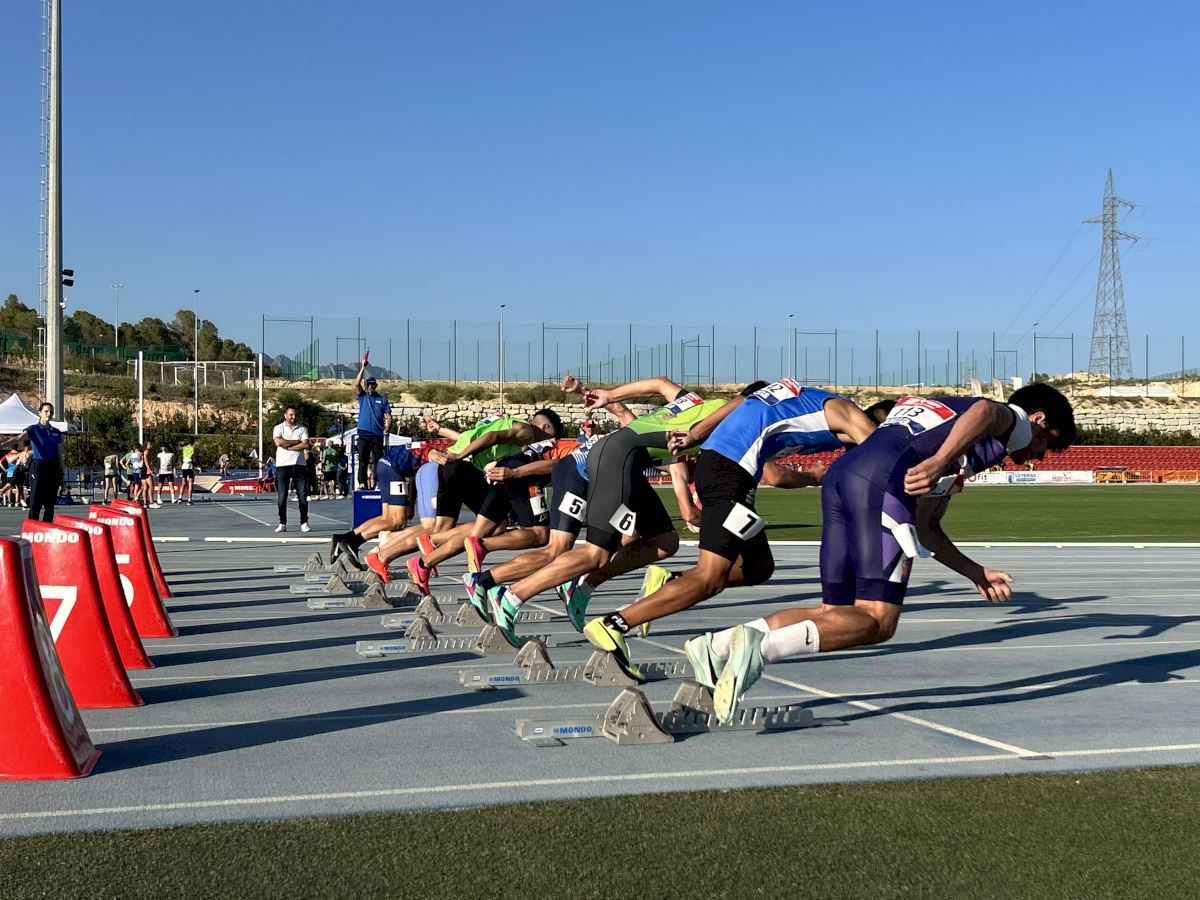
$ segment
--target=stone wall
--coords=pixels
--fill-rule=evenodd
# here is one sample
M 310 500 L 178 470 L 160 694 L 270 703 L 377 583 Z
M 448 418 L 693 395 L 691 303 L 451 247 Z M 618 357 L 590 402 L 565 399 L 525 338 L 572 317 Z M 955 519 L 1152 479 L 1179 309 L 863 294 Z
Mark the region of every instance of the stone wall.
M 1083 428 L 1095 428 L 1110 427 L 1125 431 L 1142 432 L 1153 430 L 1166 433 L 1185 432 L 1200 434 L 1200 409 L 1192 409 L 1164 406 L 1160 408 L 1126 408 L 1098 406 L 1089 406 L 1076 409 L 1076 424 Z

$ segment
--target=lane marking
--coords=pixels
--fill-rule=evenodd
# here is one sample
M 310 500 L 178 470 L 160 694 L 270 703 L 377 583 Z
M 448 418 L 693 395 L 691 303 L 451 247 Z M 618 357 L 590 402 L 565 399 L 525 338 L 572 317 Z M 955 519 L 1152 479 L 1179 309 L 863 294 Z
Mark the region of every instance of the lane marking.
M 234 537 L 214 536 L 208 536 L 203 539 L 207 543 L 271 543 L 286 544 L 291 543 L 295 544 L 328 543 L 330 539 L 329 535 L 322 537 L 277 537 L 264 535 L 260 537 L 254 537 L 238 536 Z M 272 527 L 269 523 L 262 523 Z
M 1012 761 L 1012 755 L 1005 753 L 897 759 L 892 759 L 680 771 L 661 771 L 436 785 L 368 790 L 266 796 L 134 805 L 0 813 L 0 821 L 26 820 L 241 807 L 255 805 L 379 799 L 389 797 L 433 796 L 457 793 L 478 793 L 546 787 L 606 784 L 620 785 L 661 781 L 684 781 L 701 778 L 716 779 L 750 775 L 766 775 L 890 768 L 901 768 Z M 1056 753 L 1074 758 L 1123 754 L 1143 754 L 1200 750 L 1200 744 L 1176 744 L 1171 745 L 1085 750 L 1063 750 Z
M 1035 751 L 998 741 L 905 713 L 894 712 L 866 701 L 846 699 L 844 696 L 777 676 L 764 673 L 761 678 L 790 687 L 827 699 L 834 700 L 872 712 L 881 712 L 892 718 L 929 729 L 964 740 L 1025 757 L 1041 755 L 1039 751 Z M 650 644 L 680 655 L 686 655 L 683 651 L 666 644 L 648 639 L 642 639 L 644 643 Z
M 217 503 L 218 507 L 232 511 L 246 518 L 268 527 L 273 527 L 272 524 L 241 510 L 235 508 L 223 503 Z

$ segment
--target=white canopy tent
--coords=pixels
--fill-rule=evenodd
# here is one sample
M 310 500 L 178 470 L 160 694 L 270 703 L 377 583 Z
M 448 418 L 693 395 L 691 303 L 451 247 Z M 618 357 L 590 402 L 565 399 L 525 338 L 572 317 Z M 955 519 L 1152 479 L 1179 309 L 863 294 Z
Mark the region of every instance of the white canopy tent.
M 20 398 L 17 394 L 13 393 L 0 404 L 0 434 L 12 435 L 21 433 L 39 421 L 38 413 Z M 63 421 L 51 420 L 51 425 L 61 431 L 67 432 L 76 430 Z

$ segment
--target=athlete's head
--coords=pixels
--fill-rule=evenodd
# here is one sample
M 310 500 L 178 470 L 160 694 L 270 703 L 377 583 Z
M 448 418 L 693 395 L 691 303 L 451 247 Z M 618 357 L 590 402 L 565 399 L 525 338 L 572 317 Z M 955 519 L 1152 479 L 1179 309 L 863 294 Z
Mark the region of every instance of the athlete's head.
M 564 429 L 561 417 L 553 410 L 549 408 L 543 408 L 534 413 L 530 420 L 531 424 L 556 438 L 562 438 Z
M 1025 411 L 1029 418 L 1032 436 L 1030 444 L 1009 454 L 1016 463 L 1023 463 L 1033 459 L 1042 459 L 1047 450 L 1062 451 L 1071 446 L 1077 438 L 1077 432 L 1071 402 L 1060 392 L 1046 383 L 1034 383 L 1018 389 L 1008 398 L 1008 403 Z
M 363 383 L 365 388 L 369 393 L 374 391 L 377 389 L 378 383 L 376 378 L 372 376 L 365 379 Z
M 770 385 L 768 382 L 762 380 L 758 380 L 744 387 L 739 393 L 740 396 L 747 397 L 764 388 Z
M 873 423 L 877 425 L 883 422 L 896 404 L 896 400 L 881 400 L 864 409 L 863 412 Z

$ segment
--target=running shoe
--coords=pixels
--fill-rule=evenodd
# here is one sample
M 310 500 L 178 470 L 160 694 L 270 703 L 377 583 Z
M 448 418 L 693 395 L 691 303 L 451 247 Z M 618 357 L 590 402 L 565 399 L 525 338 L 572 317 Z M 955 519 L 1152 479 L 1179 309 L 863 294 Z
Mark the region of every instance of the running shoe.
M 465 542 L 465 548 L 467 559 L 467 566 L 468 572 L 477 573 L 482 571 L 483 562 L 487 552 L 483 545 L 482 540 L 473 536 L 467 538 Z
M 498 628 L 508 642 L 514 647 L 519 648 L 523 642 L 516 636 L 515 627 L 520 609 L 519 605 L 512 603 L 508 596 L 508 592 L 502 585 L 495 590 L 487 592 L 487 603 L 490 613 L 491 620 Z
M 714 687 L 713 695 L 715 712 L 719 721 L 726 724 L 731 721 L 738 703 L 750 687 L 760 678 L 763 667 L 761 644 L 765 634 L 757 629 L 743 625 L 736 627 L 731 637 L 729 658 Z
M 436 547 L 430 535 L 426 534 L 422 534 L 417 537 L 417 542 L 419 550 L 423 556 L 427 556 L 431 555 L 435 552 Z M 436 566 L 427 568 L 430 575 L 437 577 L 438 573 Z
M 612 654 L 620 669 L 639 684 L 643 684 L 647 681 L 644 673 L 631 662 L 627 645 L 624 636 L 618 631 L 605 625 L 603 618 L 597 618 L 590 621 L 582 631 L 585 636 L 594 647 Z
M 331 565 L 336 562 L 339 556 L 348 549 L 344 544 L 340 535 L 334 535 L 331 539 L 329 557 L 329 564 Z
M 365 556 L 365 562 L 370 569 L 379 575 L 384 584 L 391 584 L 391 579 L 388 565 L 381 560 L 376 551 L 372 550 Z
M 430 591 L 429 586 L 429 582 L 430 570 L 422 562 L 419 556 L 415 556 L 408 559 L 405 564 L 412 582 L 418 589 L 422 595 L 429 595 Z
M 726 660 L 718 656 L 712 648 L 712 633 L 710 632 L 684 642 L 684 649 L 695 676 L 695 680 L 706 688 L 713 689 L 726 664 Z
M 300 524 L 300 532 L 307 533 L 311 530 L 309 525 L 306 521 Z
M 488 592 L 478 586 L 478 573 L 464 573 L 461 577 L 462 584 L 467 591 L 468 600 L 485 620 L 490 620 L 490 615 L 487 596 Z
M 571 624 L 577 632 L 583 633 L 584 629 L 586 612 L 592 589 L 590 585 L 584 580 L 577 578 L 555 588 L 556 592 L 562 600 Z
M 274 529 L 275 533 L 283 533 L 287 530 L 285 524 L 280 524 Z
M 347 544 L 339 541 L 340 550 L 339 557 L 344 556 L 347 561 L 351 566 L 360 571 L 365 571 L 366 567 L 360 560 L 356 551 Z

